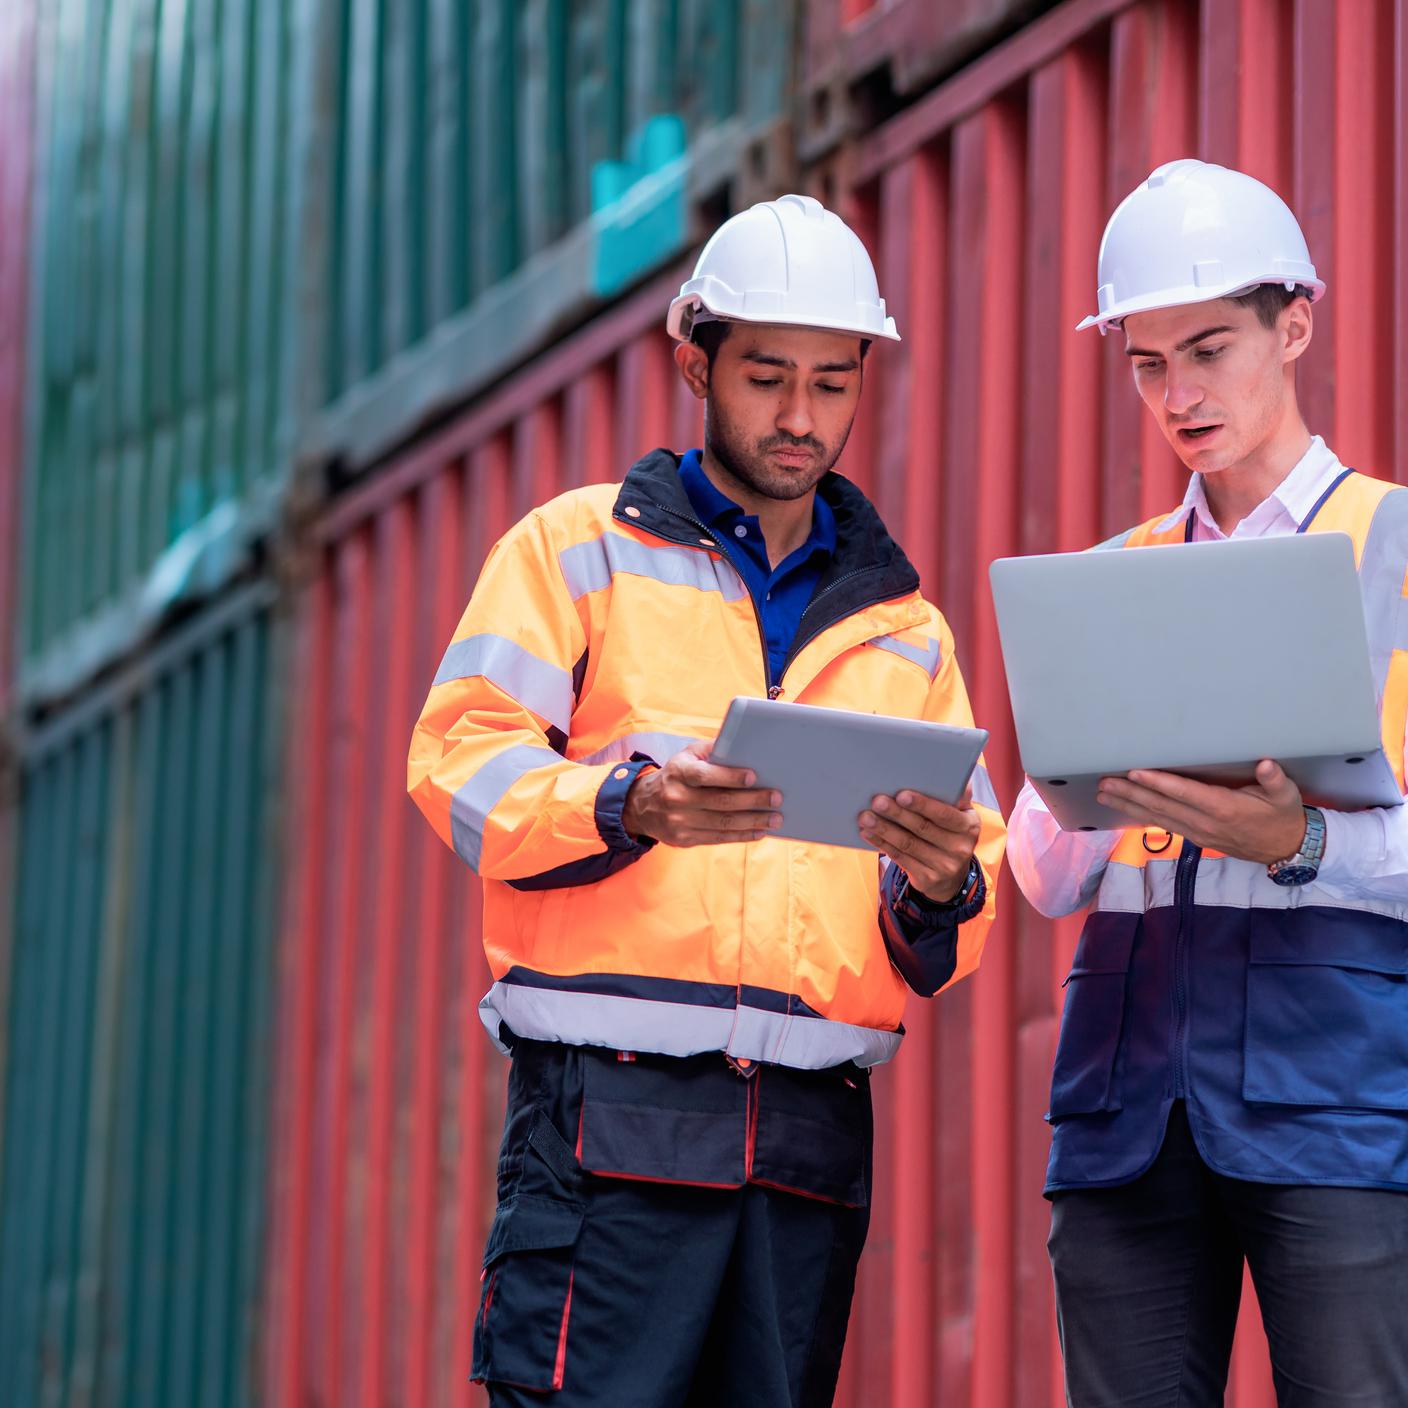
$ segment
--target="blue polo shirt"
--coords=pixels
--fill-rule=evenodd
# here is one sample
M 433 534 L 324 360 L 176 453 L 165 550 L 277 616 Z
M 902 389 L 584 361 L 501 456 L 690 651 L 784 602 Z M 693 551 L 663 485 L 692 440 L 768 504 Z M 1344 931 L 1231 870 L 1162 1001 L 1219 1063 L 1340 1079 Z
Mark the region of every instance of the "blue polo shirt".
M 702 470 L 701 451 L 692 448 L 681 457 L 680 476 L 689 499 L 701 522 L 713 531 L 748 588 L 759 614 L 766 642 L 769 686 L 780 684 L 783 667 L 798 630 L 801 617 L 836 546 L 836 524 L 833 510 L 819 495 L 814 497 L 812 529 L 808 539 L 774 568 L 770 564 L 765 540 L 757 516 L 747 514 L 716 487 Z

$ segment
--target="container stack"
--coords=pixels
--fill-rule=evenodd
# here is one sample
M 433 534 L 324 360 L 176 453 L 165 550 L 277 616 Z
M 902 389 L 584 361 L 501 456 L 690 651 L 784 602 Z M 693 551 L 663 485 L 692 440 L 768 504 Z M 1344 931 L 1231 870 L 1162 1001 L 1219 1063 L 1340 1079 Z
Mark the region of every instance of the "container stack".
M 985 579 L 992 556 L 1088 546 L 1181 498 L 1182 474 L 1131 393 L 1118 339 L 1079 338 L 1105 215 L 1153 165 L 1189 153 L 1244 167 L 1291 198 L 1334 293 L 1315 312 L 1326 352 L 1302 373 L 1311 423 L 1360 469 L 1408 479 L 1408 425 L 1395 394 L 1407 362 L 1408 132 L 1397 70 L 1408 0 L 1323 8 L 1286 0 L 963 0 L 721 0 L 14 0 L 0 9 L 0 1404 L 461 1405 L 484 1401 L 467 1374 L 506 1072 L 474 1013 L 485 986 L 477 882 L 419 819 L 403 790 L 410 728 L 487 550 L 530 507 L 571 486 L 615 479 L 647 448 L 698 444 L 700 416 L 671 362 L 663 315 L 703 238 L 729 213 L 792 188 L 818 195 L 863 233 L 905 340 L 867 363 L 865 405 L 841 467 L 872 495 L 953 625 L 1000 799 L 1010 806 L 1021 780 Z M 1041 1194 L 1049 1068 L 1075 929 L 1041 920 L 1004 881 L 1003 917 L 978 978 L 909 1011 L 904 1052 L 877 1077 L 877 1193 L 838 1403 L 1020 1407 L 1062 1402 Z M 1232 1372 L 1234 1408 L 1274 1402 L 1251 1297 Z

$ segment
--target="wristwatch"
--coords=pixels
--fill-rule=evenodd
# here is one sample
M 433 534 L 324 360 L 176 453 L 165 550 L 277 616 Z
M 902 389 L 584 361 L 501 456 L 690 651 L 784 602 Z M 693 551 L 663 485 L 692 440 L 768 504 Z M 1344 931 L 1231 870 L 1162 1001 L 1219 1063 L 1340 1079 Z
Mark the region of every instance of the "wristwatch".
M 1307 884 L 1316 878 L 1325 851 L 1326 827 L 1323 813 L 1317 808 L 1306 805 L 1304 809 L 1306 821 L 1305 834 L 1298 852 L 1285 859 L 1273 862 L 1267 866 L 1267 874 L 1275 883 L 1285 886 L 1297 886 Z

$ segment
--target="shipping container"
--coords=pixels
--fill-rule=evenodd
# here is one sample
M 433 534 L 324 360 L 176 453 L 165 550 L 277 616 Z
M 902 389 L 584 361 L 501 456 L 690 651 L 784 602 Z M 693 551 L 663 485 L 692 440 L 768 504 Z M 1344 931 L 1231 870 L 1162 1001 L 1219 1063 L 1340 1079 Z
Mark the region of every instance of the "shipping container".
M 1054 8 L 1058 0 L 946 0 L 941 5 L 928 0 L 803 0 L 804 41 L 800 51 L 797 111 L 798 146 L 803 160 L 815 160 L 847 138 L 866 131 L 968 61 L 1044 11 Z
M 304 458 L 359 469 L 466 399 L 692 245 L 719 211 L 748 201 L 760 185 L 784 180 L 797 0 L 482 0 L 476 6 L 429 0 L 411 6 L 329 0 L 319 32 L 313 107 L 327 114 L 328 161 L 311 200 L 307 244 L 327 254 L 307 267 L 307 306 L 324 310 L 321 342 L 307 369 L 310 401 L 327 407 L 304 439 Z
M 0 13 L 0 718 L 4 715 L 10 696 L 13 655 L 13 601 L 24 425 L 25 343 L 34 104 L 34 43 L 38 0 L 15 0 Z
M 19 854 L 16 885 L 0 892 L 14 925 L 4 1043 L 7 1062 L 0 1215 L 0 1402 L 20 1408 L 51 1404 L 253 1407 L 264 1204 L 276 867 L 278 681 L 284 672 L 268 586 L 244 588 L 62 716 L 21 740 L 17 804 Z
M 154 0 L 77 0 L 43 7 L 40 26 L 28 443 L 19 626 L 20 686 L 28 700 L 61 696 L 139 641 L 174 604 L 204 595 L 233 576 L 247 558 L 250 542 L 275 520 L 279 488 L 288 468 L 287 420 L 297 355 L 293 263 L 299 249 L 296 171 L 303 108 L 296 101 L 294 41 L 309 0 L 240 0 L 161 4 Z
M 489 545 L 530 506 L 572 485 L 609 480 L 645 447 L 697 438 L 698 404 L 677 390 L 661 315 L 683 272 L 678 269 L 534 364 L 491 400 L 337 505 L 321 522 L 311 577 L 298 596 L 294 732 L 289 746 L 290 869 L 281 942 L 281 1005 L 270 1271 L 265 1306 L 267 1404 L 448 1405 L 480 1401 L 468 1383 L 470 1322 L 482 1245 L 494 1204 L 494 1170 L 507 1064 L 489 1047 L 475 1009 L 489 979 L 480 944 L 478 882 L 427 828 L 404 792 L 410 729 Z
M 1189 153 L 1242 166 L 1280 188 L 1302 216 L 1318 266 L 1331 283 L 1300 383 L 1310 422 L 1348 462 L 1387 478 L 1408 479 L 1402 386 L 1408 354 L 1408 120 L 1399 80 L 1408 59 L 1408 0 L 1335 7 L 1303 0 L 1068 0 L 812 168 L 809 188 L 852 219 L 878 257 L 882 287 L 906 340 L 868 362 L 865 404 L 842 467 L 871 493 L 952 622 L 1001 799 L 1009 806 L 1021 781 L 985 576 L 989 560 L 1008 553 L 1082 548 L 1179 500 L 1185 477 L 1136 401 L 1118 341 L 1073 331 L 1093 305 L 1098 240 L 1109 210 L 1158 162 Z M 281 1105 L 271 1172 L 277 1202 L 267 1304 L 266 1398 L 272 1405 L 477 1402 L 465 1381 L 479 1250 L 490 1207 L 504 1064 L 483 1039 L 473 1008 L 484 984 L 475 883 L 404 800 L 404 758 L 411 722 L 488 545 L 527 508 L 569 485 L 617 477 L 641 448 L 698 443 L 698 405 L 681 392 L 660 326 L 684 264 L 593 321 L 406 451 L 321 518 L 320 549 L 299 605 L 299 723 L 290 784 L 302 807 L 282 937 Z M 877 1078 L 877 1191 L 838 1403 L 1022 1408 L 1062 1402 L 1041 1188 L 1049 1135 L 1043 1120 L 1061 998 L 1079 922 L 1039 919 L 1005 879 L 1001 920 L 979 975 L 932 1003 L 911 1002 L 904 1050 Z M 1268 1408 L 1274 1401 L 1254 1297 L 1248 1292 L 1231 1374 L 1234 1408 Z

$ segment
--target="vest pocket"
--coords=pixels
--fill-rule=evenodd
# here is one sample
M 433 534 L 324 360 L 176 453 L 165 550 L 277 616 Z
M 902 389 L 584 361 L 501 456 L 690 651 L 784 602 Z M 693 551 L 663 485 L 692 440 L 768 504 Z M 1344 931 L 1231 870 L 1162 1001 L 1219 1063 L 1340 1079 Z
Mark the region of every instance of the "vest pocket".
M 504 1199 L 497 1210 L 486 1248 L 479 1309 L 474 1324 L 472 1377 L 477 1381 L 489 1380 L 541 1391 L 561 1388 L 563 1378 L 575 1249 L 585 1213 L 581 1205 L 521 1192 Z
M 1253 909 L 1250 922 L 1250 960 L 1247 977 L 1243 1096 L 1248 1102 L 1367 1109 L 1408 1109 L 1408 926 L 1395 919 L 1362 911 L 1314 906 L 1283 911 Z
M 1118 1057 L 1124 1026 L 1125 1002 L 1129 968 L 1135 939 L 1143 921 L 1141 914 L 1104 911 L 1090 914 L 1082 931 L 1071 971 L 1065 982 L 1065 1001 L 1053 1074 L 1048 1120 L 1055 1122 L 1070 1116 L 1118 1111 L 1121 1107 Z

